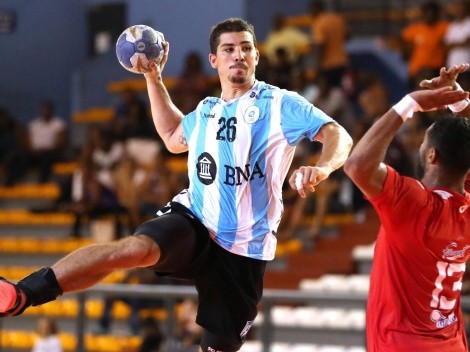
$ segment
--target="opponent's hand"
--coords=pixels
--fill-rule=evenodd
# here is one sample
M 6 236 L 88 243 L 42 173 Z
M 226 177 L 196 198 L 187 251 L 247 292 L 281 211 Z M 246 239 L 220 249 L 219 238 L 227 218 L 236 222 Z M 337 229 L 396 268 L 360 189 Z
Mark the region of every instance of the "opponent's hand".
M 144 76 L 146 79 L 157 80 L 161 80 L 162 78 L 162 73 L 165 66 L 168 60 L 169 48 L 169 42 L 168 42 L 164 40 L 163 39 L 162 44 L 164 51 L 161 59 L 157 62 L 153 61 L 149 63 L 149 66 L 150 70 L 146 72 L 144 72 Z M 162 36 L 163 38 L 163 33 Z
M 429 111 L 437 109 L 446 109 L 447 105 L 455 103 L 468 98 L 469 92 L 458 90 L 454 90 L 449 86 L 444 87 L 431 90 L 420 90 L 409 93 L 410 96 L 419 104 L 423 111 Z
M 441 87 L 449 86 L 456 90 L 456 85 L 455 85 L 458 75 L 463 72 L 467 70 L 470 66 L 468 63 L 462 63 L 464 64 L 454 65 L 447 69 L 443 66 L 440 70 L 439 76 L 433 78 L 428 80 L 422 80 L 419 85 L 423 88 L 432 89 L 443 88 Z
M 325 167 L 309 166 L 301 166 L 299 169 L 295 170 L 289 179 L 289 183 L 293 190 L 297 190 L 301 198 L 306 198 L 305 188 L 313 192 L 315 191 L 315 186 L 328 177 L 331 172 L 331 170 Z

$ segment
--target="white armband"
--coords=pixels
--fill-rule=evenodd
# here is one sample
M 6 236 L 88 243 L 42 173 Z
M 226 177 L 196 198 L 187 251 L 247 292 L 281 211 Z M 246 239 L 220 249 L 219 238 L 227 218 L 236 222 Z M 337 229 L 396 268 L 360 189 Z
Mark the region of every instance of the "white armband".
M 422 107 L 408 94 L 405 96 L 397 103 L 392 107 L 397 113 L 397 114 L 401 116 L 403 120 L 404 121 L 409 118 L 413 117 L 414 112 L 423 111 Z
M 451 104 L 448 105 L 448 107 L 453 113 L 457 113 L 463 111 L 469 104 L 469 103 L 468 99 L 465 99 L 458 102 Z M 455 90 L 463 91 L 463 90 L 460 85 L 456 82 L 457 89 Z

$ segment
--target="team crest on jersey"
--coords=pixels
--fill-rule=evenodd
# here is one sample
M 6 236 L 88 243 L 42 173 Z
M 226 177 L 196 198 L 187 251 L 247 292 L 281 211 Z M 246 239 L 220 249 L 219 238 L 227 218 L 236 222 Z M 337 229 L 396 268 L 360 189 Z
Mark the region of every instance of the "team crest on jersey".
M 451 325 L 457 321 L 457 317 L 453 313 L 451 314 L 447 317 L 444 315 L 438 310 L 433 310 L 430 317 L 431 321 L 435 322 L 437 328 L 443 328 L 447 326 Z
M 466 245 L 461 249 L 457 249 L 457 243 L 453 242 L 447 246 L 443 251 L 443 255 L 442 257 L 449 260 L 455 260 L 459 258 L 463 258 L 466 254 L 466 252 L 470 247 L 470 246 Z
M 215 161 L 213 157 L 208 153 L 204 152 L 198 157 L 197 168 L 197 176 L 200 182 L 206 185 L 212 184 L 215 179 L 217 172 L 217 166 Z
M 244 118 L 245 122 L 250 123 L 250 124 L 255 122 L 259 119 L 260 113 L 260 111 L 258 107 L 256 106 L 251 106 L 246 110 L 244 114 Z

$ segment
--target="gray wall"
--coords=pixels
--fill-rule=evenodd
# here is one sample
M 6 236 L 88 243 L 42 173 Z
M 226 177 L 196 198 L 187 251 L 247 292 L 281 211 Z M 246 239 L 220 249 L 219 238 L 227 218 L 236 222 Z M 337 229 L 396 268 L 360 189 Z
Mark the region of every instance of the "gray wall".
M 45 98 L 53 98 L 57 104 L 57 113 L 68 120 L 74 109 L 81 104 L 89 106 L 111 103 L 113 98 L 106 92 L 106 83 L 110 80 L 133 76 L 118 65 L 113 52 L 105 54 L 90 61 L 87 57 L 87 10 L 90 5 L 108 3 L 113 1 L 83 0 L 42 0 L 38 1 L 16 0 L 1 0 L 0 9 L 13 10 L 17 17 L 16 30 L 12 33 L 0 35 L 1 52 L 0 57 L 0 105 L 9 108 L 13 115 L 20 120 L 26 122 L 38 113 L 40 101 Z M 180 72 L 185 53 L 190 50 L 198 50 L 206 56 L 208 49 L 207 40 L 211 24 L 230 16 L 243 16 L 245 12 L 244 0 L 221 1 L 211 0 L 126 0 L 127 7 L 128 25 L 144 22 L 164 32 L 171 45 L 170 59 L 166 69 L 166 75 L 174 75 Z M 81 92 L 79 96 L 72 97 L 72 90 Z
M 22 120 L 27 120 L 39 112 L 40 101 L 45 98 L 53 98 L 57 103 L 57 110 L 64 115 L 68 114 L 70 102 L 70 82 L 72 73 L 85 59 L 86 36 L 84 35 L 85 27 L 84 4 L 80 1 L 46 0 L 37 1 L 21 0 L 1 0 L 0 9 L 15 10 L 17 18 L 16 31 L 11 34 L 0 34 L 0 105 L 8 107 L 15 117 Z

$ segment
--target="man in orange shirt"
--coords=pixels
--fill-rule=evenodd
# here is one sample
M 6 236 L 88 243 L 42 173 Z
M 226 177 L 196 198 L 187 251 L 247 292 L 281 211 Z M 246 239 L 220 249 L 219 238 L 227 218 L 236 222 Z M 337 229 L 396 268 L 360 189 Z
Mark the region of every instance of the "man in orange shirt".
M 449 23 L 440 19 L 441 6 L 435 1 L 428 1 L 420 6 L 421 19 L 405 27 L 401 33 L 401 37 L 403 46 L 402 49 L 404 57 L 408 62 L 409 89 L 414 90 L 418 87 L 418 83 L 424 78 L 437 76 L 441 67 L 445 65 L 446 51 L 444 43 L 444 39 Z
M 341 85 L 343 75 L 349 63 L 349 57 L 346 48 L 346 41 L 349 35 L 345 20 L 341 15 L 333 12 L 326 11 L 325 4 L 320 0 L 313 0 L 310 5 L 310 9 L 313 20 L 311 24 L 311 28 L 313 47 L 313 51 L 319 61 L 319 69 L 326 74 L 328 80 L 332 86 L 336 87 Z

